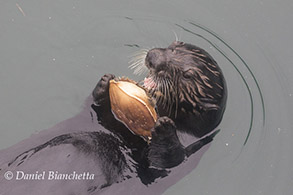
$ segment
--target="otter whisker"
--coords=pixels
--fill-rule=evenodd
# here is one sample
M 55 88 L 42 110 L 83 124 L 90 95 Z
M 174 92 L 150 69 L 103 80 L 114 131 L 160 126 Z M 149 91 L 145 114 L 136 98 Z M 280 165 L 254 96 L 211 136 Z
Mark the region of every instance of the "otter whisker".
M 142 66 L 140 65 L 144 62 L 140 60 L 134 62 L 130 65 L 128 66 L 131 68 L 135 68 L 139 66 Z
M 169 106 L 168 105 L 168 100 L 166 87 L 165 80 L 162 80 L 163 89 L 163 93 L 165 98 L 165 107 Z
M 174 87 L 171 81 L 169 80 L 168 80 L 167 84 L 168 82 L 168 86 L 169 96 L 168 94 L 169 98 L 168 96 L 169 100 L 169 109 L 171 112 L 173 105 L 173 101 L 174 97 L 176 100 L 176 96 L 177 96 L 175 92 L 174 94 L 175 90 L 174 92 Z
M 143 53 L 147 53 L 150 49 L 140 49 L 140 50 L 133 53 L 130 57 L 131 57 L 143 54 Z
M 174 86 L 174 84 L 172 85 L 173 87 L 172 91 L 174 91 L 175 105 L 175 109 L 174 113 L 175 115 L 175 119 L 177 117 L 178 103 L 178 93 L 177 92 L 178 90 L 175 91 Z
M 145 54 L 139 54 L 141 55 L 132 56 L 130 62 L 135 62 L 135 61 L 143 59 L 144 55 Z
M 134 74 L 139 75 L 143 74 L 145 71 L 145 69 L 143 68 L 144 67 L 139 65 L 135 67 L 131 67 L 131 69 L 134 69 Z
M 166 94 L 165 95 L 168 103 L 168 105 L 171 100 L 170 91 L 170 87 L 166 79 L 164 80 L 165 92 Z
M 160 87 L 156 90 L 162 91 L 161 92 L 163 95 L 163 97 L 159 97 L 159 101 L 168 114 L 168 116 L 171 116 L 172 112 L 172 108 L 174 107 L 174 103 L 176 104 L 178 98 L 177 97 L 176 91 L 175 91 L 173 83 L 171 80 L 164 78 L 159 78 L 161 79 L 157 79 L 157 83 L 158 82 Z M 175 109 L 176 111 L 176 106 L 178 105 L 175 105 Z
M 145 59 L 146 55 L 146 53 L 142 54 L 134 56 L 131 57 L 130 63 L 136 62 L 136 61 Z
M 145 65 L 145 60 L 148 50 L 146 49 L 144 49 L 134 54 L 131 58 L 132 58 L 129 62 L 130 65 L 129 66 L 130 69 L 134 69 L 134 74 L 139 75 L 140 75 L 148 71 L 147 67 Z
M 159 98 L 160 102 L 162 102 L 164 109 L 166 106 L 166 102 L 164 96 L 165 98 L 165 96 L 164 92 L 162 88 L 163 88 L 162 82 L 162 78 L 159 78 L 158 82 L 159 84 L 159 90 L 157 91 L 161 92 L 160 97 L 159 95 L 160 100 Z
M 147 54 L 148 53 L 141 53 L 136 55 L 135 55 L 131 57 L 130 63 L 132 63 L 140 60 L 144 60 Z
M 178 105 L 178 97 L 179 99 L 178 92 L 178 88 L 175 87 L 175 82 L 174 84 L 173 82 L 169 84 L 172 86 L 172 90 L 174 94 L 173 96 L 174 102 L 173 100 L 173 104 L 175 104 L 175 112 L 174 110 L 175 119 L 177 117 Z M 173 108 L 173 105 L 172 106 Z
M 143 68 L 144 64 L 144 60 L 139 60 L 133 63 L 129 66 L 131 69 L 135 69 L 138 68 L 143 69 L 144 67 Z
M 154 80 L 152 81 L 156 83 L 156 85 L 155 89 L 152 90 L 152 93 L 154 97 L 155 97 L 157 102 L 159 102 L 165 109 L 165 106 L 164 95 L 165 97 L 164 92 L 162 89 L 162 84 L 163 86 L 161 78 L 153 77 L 152 79 Z
M 166 84 L 167 88 L 168 88 L 167 91 L 168 92 L 170 93 L 166 94 L 167 98 L 168 105 L 167 109 L 169 117 L 171 115 L 172 107 L 172 101 L 171 96 L 170 92 L 171 94 L 170 87 L 170 82 L 165 82 L 169 84 Z
M 144 55 L 148 53 L 147 52 L 150 50 L 146 49 L 142 49 L 139 51 L 132 54 L 134 55 L 129 56 L 132 58 L 138 56 Z
M 168 86 L 167 92 L 168 91 L 169 92 L 168 95 L 168 100 L 171 101 L 171 94 L 173 90 L 173 88 L 170 82 L 171 81 L 166 79 L 165 81 L 167 86 Z
M 165 99 L 164 98 L 165 103 L 165 107 L 168 109 L 169 106 L 169 102 L 168 91 L 166 83 L 166 79 L 162 79 L 162 83 L 164 92 L 163 92 Z
M 175 36 L 175 41 L 178 42 L 179 40 L 179 39 L 176 32 L 174 30 L 172 31 Z
M 172 95 L 173 99 L 172 101 L 171 99 L 172 105 L 171 104 L 170 109 L 172 108 L 175 103 L 175 109 L 174 114 L 176 119 L 177 115 L 178 105 L 178 91 L 176 87 L 175 89 L 175 86 L 173 82 L 171 83 L 170 81 L 170 84 L 172 88 L 173 96 Z

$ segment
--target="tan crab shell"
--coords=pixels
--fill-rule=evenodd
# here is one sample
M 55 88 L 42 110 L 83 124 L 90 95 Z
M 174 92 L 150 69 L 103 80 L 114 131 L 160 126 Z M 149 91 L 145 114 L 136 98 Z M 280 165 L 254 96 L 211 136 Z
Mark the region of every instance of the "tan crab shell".
M 109 93 L 110 99 L 112 112 L 113 112 L 116 118 L 122 122 L 134 133 L 144 137 L 144 138 L 151 139 L 151 130 L 154 126 L 157 119 L 157 114 L 155 109 L 154 104 L 150 99 L 145 90 L 132 81 L 127 79 L 123 80 L 110 80 Z

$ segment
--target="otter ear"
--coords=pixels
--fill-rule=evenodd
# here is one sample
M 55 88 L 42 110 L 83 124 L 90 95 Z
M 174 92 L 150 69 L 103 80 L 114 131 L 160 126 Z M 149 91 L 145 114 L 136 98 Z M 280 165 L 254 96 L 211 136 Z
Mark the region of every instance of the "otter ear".
M 174 49 L 179 46 L 183 46 L 185 43 L 181 41 L 175 41 L 171 43 L 172 44 L 168 46 L 168 49 Z

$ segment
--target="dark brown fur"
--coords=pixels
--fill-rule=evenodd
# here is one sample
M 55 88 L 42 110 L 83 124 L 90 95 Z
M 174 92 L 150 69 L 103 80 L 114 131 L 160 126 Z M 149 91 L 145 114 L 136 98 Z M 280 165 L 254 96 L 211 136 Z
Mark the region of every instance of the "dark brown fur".
M 153 49 L 148 52 L 145 60 L 145 64 L 148 68 L 150 72 L 148 76 L 152 81 L 156 83 L 156 87 L 149 89 L 150 93 L 157 99 L 157 103 L 158 111 L 160 116 L 167 116 L 171 118 L 179 129 L 195 136 L 200 137 L 208 133 L 218 125 L 222 118 L 225 109 L 227 94 L 225 80 L 222 72 L 216 62 L 205 50 L 190 44 L 176 41 L 171 44 L 168 48 L 157 48 Z

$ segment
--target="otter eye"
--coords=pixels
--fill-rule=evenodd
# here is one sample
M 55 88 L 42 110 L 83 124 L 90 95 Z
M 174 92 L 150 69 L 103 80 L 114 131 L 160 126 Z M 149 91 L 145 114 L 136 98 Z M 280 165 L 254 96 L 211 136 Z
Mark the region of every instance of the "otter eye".
M 173 54 L 175 50 L 175 47 L 168 47 L 169 51 L 171 51 Z
M 165 71 L 163 70 L 161 70 L 157 72 L 157 75 L 160 76 L 164 76 L 165 75 Z
M 191 70 L 187 70 L 189 71 L 184 72 L 183 76 L 186 78 L 190 78 L 193 77 L 193 72 Z

